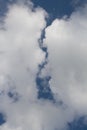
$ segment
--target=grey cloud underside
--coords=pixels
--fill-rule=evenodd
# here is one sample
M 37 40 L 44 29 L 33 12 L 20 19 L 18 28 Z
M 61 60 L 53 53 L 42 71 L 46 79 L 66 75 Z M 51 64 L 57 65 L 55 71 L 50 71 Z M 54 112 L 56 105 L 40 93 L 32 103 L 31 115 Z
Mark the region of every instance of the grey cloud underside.
M 86 79 L 87 75 L 87 59 L 86 61 L 87 53 L 87 47 L 86 43 L 87 39 L 86 35 L 87 31 L 87 13 L 86 15 L 87 8 L 86 6 L 78 11 L 73 13 L 69 19 L 64 18 L 60 20 L 58 19 L 54 20 L 50 26 L 46 27 L 46 21 L 47 13 L 43 9 L 39 8 L 34 8 L 30 3 L 28 8 L 23 2 L 21 3 L 19 2 L 9 7 L 9 9 L 6 15 L 3 20 L 4 24 L 0 24 L 0 70 L 0 119 L 3 125 L 0 126 L 0 130 L 62 130 L 66 130 L 70 128 L 75 130 L 76 128 L 75 124 L 73 120 L 79 124 L 79 122 L 86 125 L 87 123 L 86 114 L 87 116 L 87 83 Z M 80 121 L 78 117 L 82 117 Z M 73 123 L 75 127 L 73 129 Z

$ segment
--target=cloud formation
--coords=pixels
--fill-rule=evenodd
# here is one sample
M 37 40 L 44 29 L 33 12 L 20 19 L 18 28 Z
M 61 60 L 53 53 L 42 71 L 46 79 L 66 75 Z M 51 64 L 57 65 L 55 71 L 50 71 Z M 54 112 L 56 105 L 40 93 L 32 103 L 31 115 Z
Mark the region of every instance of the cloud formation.
M 55 93 L 57 100 L 62 100 L 66 106 L 77 112 L 77 114 L 87 115 L 87 38 L 86 33 L 87 35 L 87 6 L 83 7 L 85 8 L 81 8 L 77 11 L 73 13 L 69 19 L 64 18 L 59 20 L 59 19 L 54 20 L 51 26 L 47 27 L 46 30 L 46 37 L 44 40 L 44 44 L 46 44 L 48 48 L 49 56 L 49 63 L 51 70 L 52 79 L 50 83 L 52 91 Z
M 45 18 L 47 14 L 43 9 L 39 8 L 33 8 L 33 4 L 29 3 L 28 2 L 28 6 L 19 0 L 19 2 L 10 6 L 8 11 L 5 16 L 0 23 L 0 113 L 3 113 L 5 116 L 6 122 L 0 126 L 0 130 L 63 130 L 68 129 L 68 123 L 73 121 L 77 113 L 79 116 L 87 114 L 87 105 L 86 101 L 87 97 L 87 89 L 86 87 L 87 83 L 86 79 L 87 75 L 87 63 L 86 59 L 87 55 L 87 44 L 86 46 L 87 39 L 86 35 L 87 31 L 87 16 L 86 12 L 87 10 L 87 6 L 83 9 L 79 9 L 79 11 L 73 13 L 69 19 L 64 18 L 60 20 L 58 19 L 54 20 L 52 24 L 46 28 L 46 22 Z M 38 66 L 43 64 L 46 60 L 48 62 L 41 71 L 39 75 L 43 80 L 45 76 L 51 75 L 51 80 L 49 80 L 51 89 L 54 94 L 55 102 L 47 100 L 38 99 L 38 92 L 36 84 L 36 80 L 39 67 Z M 39 46 L 39 42 L 42 37 L 41 36 L 42 32 L 45 27 L 45 36 L 43 46 L 47 46 L 49 55 L 48 54 L 48 59 L 46 59 L 46 54 Z M 44 86 L 46 83 L 44 81 Z M 58 102 L 61 101 L 61 104 Z M 46 86 L 44 87 L 46 90 Z
M 27 7 L 14 5 L 15 6 L 11 6 L 7 14 L 4 19 L 4 25 L 1 24 L 0 37 L 0 78 L 0 82 L 2 87 L 6 85 L 2 85 L 3 83 L 8 82 L 10 82 L 5 80 L 10 80 L 10 78 L 12 79 L 17 88 L 16 88 L 19 93 L 23 95 L 24 94 L 25 96 L 24 91 L 27 95 L 31 95 L 33 96 L 36 95 L 31 93 L 35 91 L 34 89 L 33 91 L 35 84 L 35 78 L 36 74 L 38 71 L 38 66 L 44 59 L 45 54 L 42 51 L 39 47 L 38 39 L 40 38 L 41 32 L 41 31 L 45 25 L 45 11 L 44 11 L 40 9 L 35 10 L 35 12 L 32 12 L 32 10 L 28 8 Z

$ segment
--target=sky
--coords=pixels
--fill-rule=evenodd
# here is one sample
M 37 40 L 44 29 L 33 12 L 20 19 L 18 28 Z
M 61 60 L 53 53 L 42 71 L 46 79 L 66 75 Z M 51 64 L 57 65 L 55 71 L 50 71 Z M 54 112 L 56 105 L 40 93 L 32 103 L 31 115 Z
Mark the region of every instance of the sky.
M 0 0 L 0 130 L 87 130 L 87 35 L 87 0 Z

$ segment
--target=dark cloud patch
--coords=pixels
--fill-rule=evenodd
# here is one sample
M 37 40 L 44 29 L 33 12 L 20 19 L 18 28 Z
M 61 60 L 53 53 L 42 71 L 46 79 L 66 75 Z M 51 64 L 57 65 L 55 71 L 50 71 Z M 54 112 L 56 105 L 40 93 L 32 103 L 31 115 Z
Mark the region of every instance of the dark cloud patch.
M 9 90 L 8 95 L 13 101 L 13 102 L 17 102 L 18 101 L 20 97 L 18 93 L 16 92 L 10 91 Z

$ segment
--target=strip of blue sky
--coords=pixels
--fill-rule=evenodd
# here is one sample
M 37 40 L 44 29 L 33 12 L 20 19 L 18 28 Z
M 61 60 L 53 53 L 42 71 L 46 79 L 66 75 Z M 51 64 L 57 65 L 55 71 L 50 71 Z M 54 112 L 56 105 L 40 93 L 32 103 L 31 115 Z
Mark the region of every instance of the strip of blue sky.
M 5 117 L 3 113 L 0 113 L 0 125 L 2 125 L 6 122 Z

